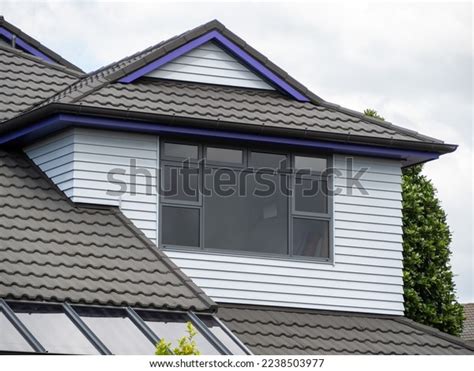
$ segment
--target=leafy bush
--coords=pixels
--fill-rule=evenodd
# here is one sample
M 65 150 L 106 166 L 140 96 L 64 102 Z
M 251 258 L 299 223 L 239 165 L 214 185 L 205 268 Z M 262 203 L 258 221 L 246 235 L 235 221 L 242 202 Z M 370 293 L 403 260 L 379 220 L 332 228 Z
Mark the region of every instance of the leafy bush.
M 197 334 L 197 332 L 191 322 L 186 322 L 186 329 L 187 335 L 186 335 L 179 339 L 178 344 L 173 350 L 172 348 L 172 344 L 164 339 L 162 338 L 156 346 L 155 355 L 200 355 L 197 345 L 194 338 Z

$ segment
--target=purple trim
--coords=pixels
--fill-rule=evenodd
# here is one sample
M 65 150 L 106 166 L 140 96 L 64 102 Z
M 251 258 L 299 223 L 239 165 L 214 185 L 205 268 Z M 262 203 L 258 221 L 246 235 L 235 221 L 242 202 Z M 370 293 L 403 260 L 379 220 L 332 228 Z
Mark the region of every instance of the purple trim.
M 304 95 L 299 92 L 258 61 L 234 43 L 218 32 L 214 30 L 207 33 L 191 41 L 160 58 L 150 63 L 139 69 L 120 79 L 119 82 L 124 83 L 130 83 L 142 76 L 150 72 L 209 41 L 214 40 L 218 42 L 232 53 L 241 59 L 247 64 L 275 85 L 299 101 L 306 102 L 310 100 Z
M 15 41 L 16 45 L 25 51 L 31 54 L 44 60 L 49 63 L 55 63 L 53 60 L 43 53 L 26 42 L 19 37 L 15 35 L 16 37 Z M 0 35 L 4 36 L 7 39 L 11 42 L 13 38 L 14 35 L 9 31 L 3 27 L 0 27 Z
M 29 142 L 67 127 L 75 126 L 146 133 L 158 135 L 183 134 L 192 137 L 201 137 L 254 142 L 294 146 L 301 148 L 308 148 L 333 152 L 357 155 L 390 158 L 406 161 L 405 165 L 432 160 L 439 157 L 438 153 L 378 147 L 315 140 L 291 138 L 235 132 L 190 127 L 174 126 L 162 124 L 149 124 L 138 121 L 120 120 L 104 118 L 66 114 L 59 114 L 33 125 L 0 137 L 0 144 L 18 140 Z

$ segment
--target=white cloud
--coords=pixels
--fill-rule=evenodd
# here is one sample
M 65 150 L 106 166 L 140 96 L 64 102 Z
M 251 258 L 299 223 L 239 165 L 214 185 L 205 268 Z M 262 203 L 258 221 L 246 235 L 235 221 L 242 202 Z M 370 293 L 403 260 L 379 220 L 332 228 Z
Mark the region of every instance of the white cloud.
M 472 111 L 472 4 L 466 3 L 341 4 L 274 3 L 136 3 L 52 2 L 32 3 L 4 2 L 1 9 L 5 17 L 65 57 L 88 71 L 94 69 L 214 18 L 219 20 L 323 98 L 354 109 L 375 108 L 390 121 L 452 143 L 460 144 L 458 151 L 426 165 L 425 171 L 433 180 L 437 188 L 453 232 L 453 265 L 461 301 L 474 301 L 473 277 L 472 160 L 473 152 Z

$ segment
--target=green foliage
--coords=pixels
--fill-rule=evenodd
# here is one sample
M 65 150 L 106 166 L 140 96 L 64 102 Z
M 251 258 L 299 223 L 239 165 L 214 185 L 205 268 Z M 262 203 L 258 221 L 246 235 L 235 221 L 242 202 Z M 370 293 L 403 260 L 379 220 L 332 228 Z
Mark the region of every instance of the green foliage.
M 179 339 L 178 344 L 173 350 L 172 348 L 172 344 L 164 339 L 162 338 L 156 346 L 155 355 L 200 355 L 197 345 L 194 338 L 197 334 L 197 332 L 191 322 L 186 322 L 186 329 L 187 335 L 186 335 Z
M 364 115 L 378 119 L 382 121 L 386 120 L 383 118 L 385 117 L 380 116 L 376 110 L 368 108 L 369 109 L 364 110 Z
M 453 277 L 450 264 L 450 251 L 451 233 L 446 222 L 446 215 L 436 196 L 436 190 L 430 180 L 421 174 L 423 166 L 419 165 L 404 170 L 402 187 L 403 197 L 403 248 L 404 270 L 403 274 L 404 288 L 405 315 L 415 321 L 437 328 L 442 331 L 458 336 L 462 330 L 464 316 L 462 306 L 456 301 Z M 384 120 L 374 109 L 365 109 L 364 115 Z
M 435 327 L 442 331 L 458 336 L 462 332 L 463 316 L 463 308 L 456 300 L 454 283 L 450 263 L 450 251 L 451 233 L 446 222 L 446 215 L 436 196 L 436 191 L 430 180 L 421 174 L 422 166 L 418 165 L 404 170 L 403 179 L 403 229 L 404 239 L 403 243 L 404 271 L 403 275 L 404 285 L 405 309 L 406 316 L 418 322 Z

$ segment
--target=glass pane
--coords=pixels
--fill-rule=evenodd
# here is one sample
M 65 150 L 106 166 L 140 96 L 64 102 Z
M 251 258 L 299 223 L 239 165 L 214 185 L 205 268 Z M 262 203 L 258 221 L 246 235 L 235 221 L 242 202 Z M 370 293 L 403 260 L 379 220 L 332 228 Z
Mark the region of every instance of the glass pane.
M 207 160 L 220 162 L 231 163 L 242 164 L 243 160 L 243 151 L 241 150 L 229 149 L 225 148 L 207 147 Z
M 260 253 L 287 254 L 288 198 L 282 191 L 282 183 L 286 183 L 286 176 L 279 174 L 260 174 L 264 180 L 251 173 L 245 173 L 243 177 L 237 172 L 227 169 L 214 170 L 206 176 L 206 190 L 211 194 L 204 197 L 205 228 L 205 248 L 256 252 Z M 224 188 L 220 182 L 222 174 L 234 180 L 233 185 L 226 183 Z
M 32 352 L 34 351 L 24 338 L 22 336 L 11 323 L 1 311 L 0 314 L 0 351 L 5 351 Z
M 136 311 L 144 320 L 153 332 L 160 338 L 172 343 L 172 348 L 176 347 L 180 338 L 187 335 L 186 328 L 186 322 L 189 321 L 188 317 L 183 314 L 177 313 L 162 313 L 142 311 Z M 195 339 L 198 349 L 202 355 L 216 355 L 220 354 L 202 334 L 198 332 L 194 339 Z
M 162 166 L 163 183 L 162 195 L 167 200 L 176 200 L 197 202 L 198 200 L 199 169 L 195 168 L 165 165 Z
M 329 258 L 329 222 L 327 221 L 310 219 L 297 218 L 293 218 L 293 255 L 298 256 L 316 257 L 325 258 Z
M 295 210 L 302 212 L 327 213 L 327 181 L 307 178 L 295 178 Z
M 244 355 L 246 354 L 239 345 L 233 341 L 231 337 L 229 337 L 216 320 L 211 316 L 204 316 L 198 316 L 206 325 L 211 332 L 221 341 L 233 355 Z
M 257 168 L 286 169 L 287 167 L 287 155 L 258 152 L 252 152 L 250 156 L 250 167 Z
M 134 324 L 126 315 L 125 311 L 117 310 L 84 309 L 76 308 L 82 319 L 86 324 L 113 354 L 122 355 L 153 355 L 155 351 L 155 346 Z
M 327 160 L 324 158 L 311 157 L 299 156 L 295 156 L 295 169 L 300 170 L 307 170 L 313 172 L 321 172 L 327 169 Z
M 187 246 L 199 247 L 200 233 L 199 209 L 165 206 L 164 206 L 162 208 L 162 243 L 166 245 Z
M 13 308 L 17 316 L 24 324 L 32 334 L 43 346 L 49 353 L 76 354 L 100 354 L 96 349 L 60 308 L 56 307 L 50 307 L 36 306 L 32 308 L 25 307 Z
M 174 157 L 186 159 L 194 159 L 194 160 L 198 158 L 198 147 L 195 145 L 180 144 L 174 143 L 165 142 L 164 145 L 164 151 L 163 149 L 164 156 L 170 157 Z

